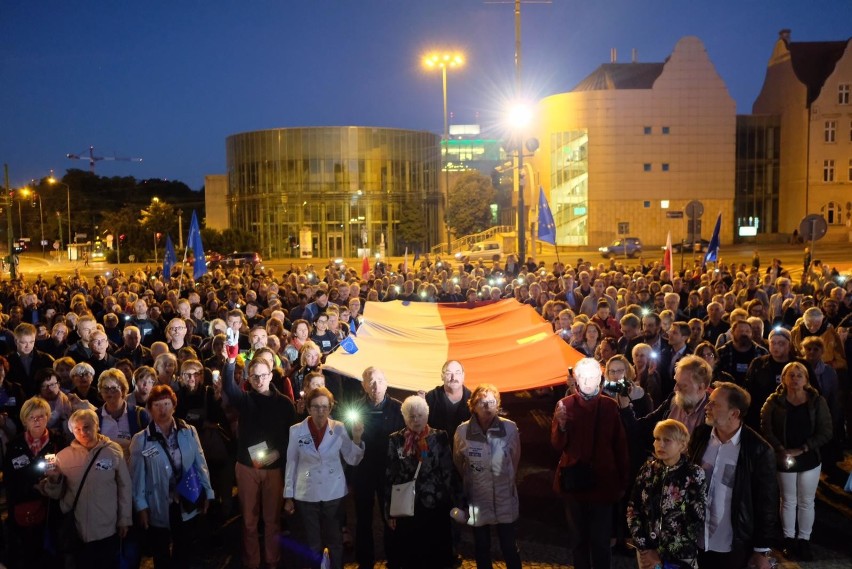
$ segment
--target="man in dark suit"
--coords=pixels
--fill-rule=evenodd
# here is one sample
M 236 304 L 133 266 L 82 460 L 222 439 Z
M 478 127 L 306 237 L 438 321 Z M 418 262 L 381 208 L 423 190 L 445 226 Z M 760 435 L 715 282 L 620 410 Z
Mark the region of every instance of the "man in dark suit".
M 49 355 L 35 349 L 36 328 L 31 324 L 25 322 L 18 325 L 14 331 L 16 350 L 8 356 L 9 368 L 8 376 L 10 380 L 21 385 L 26 395 L 30 397 L 39 393 L 39 388 L 34 379 L 40 369 L 52 368 L 54 359 Z
M 769 551 L 780 535 L 779 510 L 779 493 L 776 475 L 775 454 L 772 446 L 742 422 L 749 409 L 751 397 L 747 391 L 733 383 L 720 381 L 711 395 L 705 411 L 705 424 L 697 427 L 690 440 L 688 456 L 691 461 L 702 466 L 707 475 L 709 493 L 705 519 L 705 529 L 701 541 L 698 561 L 699 569 L 741 569 L 747 566 L 762 569 L 770 569 Z
M 460 362 L 453 360 L 448 360 L 442 368 L 442 376 L 443 384 L 424 394 L 429 408 L 428 424 L 432 427 L 446 431 L 452 441 L 458 425 L 471 418 L 470 411 L 467 404 L 471 394 L 470 390 L 464 386 L 465 376 L 464 370 Z

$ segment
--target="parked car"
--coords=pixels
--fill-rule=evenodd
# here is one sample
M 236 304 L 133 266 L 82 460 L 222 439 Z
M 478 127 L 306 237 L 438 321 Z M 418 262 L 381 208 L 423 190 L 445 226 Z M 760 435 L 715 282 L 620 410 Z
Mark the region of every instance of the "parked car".
M 702 252 L 706 250 L 709 245 L 709 241 L 704 239 L 699 239 L 692 243 L 672 242 L 672 248 L 673 252 L 680 253 L 682 248 L 685 248 L 685 252 Z M 665 244 L 660 248 L 665 251 Z
M 497 241 L 484 241 L 474 244 L 469 250 L 465 250 L 455 253 L 455 259 L 460 260 L 467 258 L 472 261 L 479 260 L 493 260 L 495 255 L 499 256 L 497 260 L 502 259 L 503 253 L 502 245 Z
M 212 269 L 221 268 L 226 270 L 241 267 L 249 265 L 253 271 L 258 266 L 262 265 L 262 259 L 259 253 L 255 252 L 236 252 L 221 256 L 215 257 L 207 261 L 207 265 L 208 269 Z
M 626 254 L 627 257 L 632 258 L 637 254 L 641 254 L 642 250 L 642 245 L 640 239 L 636 237 L 629 237 L 622 239 L 617 239 L 609 245 L 598 248 L 604 258 L 622 256 Z

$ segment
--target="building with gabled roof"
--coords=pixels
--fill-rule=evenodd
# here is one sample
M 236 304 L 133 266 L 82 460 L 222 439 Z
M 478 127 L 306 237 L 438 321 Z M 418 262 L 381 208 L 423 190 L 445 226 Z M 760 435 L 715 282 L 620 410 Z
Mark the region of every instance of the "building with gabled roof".
M 768 233 L 791 233 L 807 213 L 822 213 L 829 225 L 827 240 L 839 241 L 849 239 L 852 222 L 852 47 L 852 40 L 816 42 L 793 42 L 789 28 L 780 32 L 770 57 L 763 86 L 753 106 L 753 115 L 775 117 L 780 127 L 777 223 L 764 229 Z M 763 217 L 771 217 L 771 212 L 764 210 Z

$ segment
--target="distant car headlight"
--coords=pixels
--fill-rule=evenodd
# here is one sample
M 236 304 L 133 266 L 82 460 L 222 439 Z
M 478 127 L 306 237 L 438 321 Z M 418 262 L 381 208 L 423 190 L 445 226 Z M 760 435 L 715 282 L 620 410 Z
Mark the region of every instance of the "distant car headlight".
M 609 248 L 607 247 L 601 247 L 597 250 L 599 250 L 599 252 L 605 253 L 609 251 Z

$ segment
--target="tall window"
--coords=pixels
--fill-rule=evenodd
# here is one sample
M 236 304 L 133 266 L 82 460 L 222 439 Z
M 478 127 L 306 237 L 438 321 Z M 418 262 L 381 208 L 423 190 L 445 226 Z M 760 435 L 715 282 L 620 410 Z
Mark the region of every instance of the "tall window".
M 840 84 L 838 87 L 838 104 L 842 105 L 846 105 L 850 104 L 850 84 Z
M 836 130 L 837 124 L 835 120 L 826 120 L 825 123 L 824 138 L 824 142 L 829 143 L 834 143 L 836 140 Z
M 842 225 L 842 213 L 841 204 L 834 202 L 830 202 L 821 208 L 821 213 L 829 225 Z
M 852 159 L 849 159 L 849 163 L 848 176 L 847 180 L 850 182 L 852 182 Z
M 835 176 L 835 162 L 832 158 L 827 160 L 824 160 L 823 179 L 824 182 L 834 182 Z

